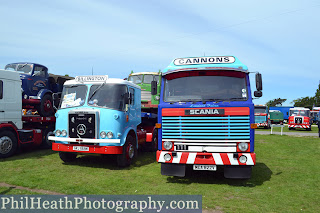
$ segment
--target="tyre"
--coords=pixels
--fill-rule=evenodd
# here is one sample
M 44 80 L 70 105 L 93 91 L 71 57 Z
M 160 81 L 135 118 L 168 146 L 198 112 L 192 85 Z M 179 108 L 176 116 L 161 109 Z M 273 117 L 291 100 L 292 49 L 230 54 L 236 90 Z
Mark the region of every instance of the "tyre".
M 293 130 L 293 128 L 291 127 L 289 127 L 289 130 Z
M 18 145 L 16 136 L 11 131 L 5 130 L 0 133 L 0 158 L 6 158 L 12 156 L 16 152 Z
M 307 131 L 311 131 L 311 124 L 309 129 L 308 127 L 306 130 Z
M 54 127 L 49 127 L 43 130 L 42 140 L 42 144 L 41 145 L 45 148 L 52 148 L 52 141 L 48 140 L 49 135 L 50 136 L 53 136 L 54 134 Z
M 318 129 L 318 134 L 320 139 L 320 129 Z
M 61 159 L 63 161 L 67 163 L 70 162 L 72 162 L 76 159 L 77 155 L 76 153 L 66 152 L 59 152 L 59 156 Z
M 126 139 L 125 145 L 123 146 L 123 150 L 122 154 L 118 155 L 117 156 L 117 163 L 119 167 L 123 167 L 130 166 L 134 160 L 137 154 L 137 149 L 136 144 L 134 138 L 130 135 L 128 135 Z
M 52 98 L 50 94 L 47 94 L 41 99 L 40 106 L 37 107 L 38 112 L 41 116 L 45 117 L 52 116 L 54 114 L 53 103 L 53 102 Z

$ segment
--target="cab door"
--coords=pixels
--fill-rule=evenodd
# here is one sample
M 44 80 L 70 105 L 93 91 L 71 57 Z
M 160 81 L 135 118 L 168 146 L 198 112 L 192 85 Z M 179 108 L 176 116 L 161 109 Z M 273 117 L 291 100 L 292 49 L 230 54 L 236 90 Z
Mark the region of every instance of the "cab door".
M 3 92 L 3 82 L 4 81 L 0 80 L 0 122 L 4 121 L 4 114 L 5 112 L 4 109 L 5 111 L 4 106 L 5 104 Z
M 35 65 L 34 64 L 34 69 L 31 77 L 32 79 L 30 83 L 31 83 L 30 87 L 31 86 L 32 95 L 35 96 L 37 95 L 39 91 L 43 89 L 47 89 L 49 88 L 48 81 L 48 75 L 47 68 L 43 66 Z

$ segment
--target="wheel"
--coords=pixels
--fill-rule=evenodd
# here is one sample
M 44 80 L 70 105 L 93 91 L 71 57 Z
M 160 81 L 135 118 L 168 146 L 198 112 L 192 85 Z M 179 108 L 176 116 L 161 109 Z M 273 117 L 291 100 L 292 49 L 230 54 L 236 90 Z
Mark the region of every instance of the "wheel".
M 291 127 L 289 127 L 289 130 L 293 130 L 293 128 Z
M 318 129 L 318 134 L 320 139 L 320 129 Z
M 153 152 L 155 152 L 158 148 L 158 132 L 156 128 L 153 133 L 152 140 L 148 145 L 148 151 Z
M 40 106 L 37 107 L 38 112 L 41 116 L 45 117 L 50 116 L 54 114 L 53 105 L 53 101 L 51 95 L 47 94 L 41 99 Z
M 135 158 L 137 154 L 137 149 L 136 144 L 134 138 L 130 135 L 128 135 L 126 139 L 125 145 L 123 147 L 123 153 L 119 155 L 117 155 L 117 163 L 119 167 L 123 167 L 130 166 L 133 161 Z
M 11 156 L 16 152 L 18 145 L 16 136 L 11 131 L 5 130 L 0 133 L 0 158 L 6 158 Z
M 59 152 L 59 157 L 60 157 L 62 161 L 66 162 L 66 163 L 74 161 L 76 159 L 77 155 L 76 153 L 66 152 Z
M 311 131 L 311 124 L 309 129 L 308 127 L 306 130 L 307 131 Z
M 42 144 L 41 145 L 45 148 L 52 148 L 52 141 L 48 140 L 49 135 L 50 136 L 53 136 L 54 134 L 54 127 L 49 127 L 43 130 L 42 140 Z

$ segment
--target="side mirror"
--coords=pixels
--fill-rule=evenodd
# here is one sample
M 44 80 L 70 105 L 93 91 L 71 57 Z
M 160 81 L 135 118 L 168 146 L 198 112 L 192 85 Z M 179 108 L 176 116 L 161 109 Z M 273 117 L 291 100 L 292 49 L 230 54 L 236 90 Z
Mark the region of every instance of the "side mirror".
M 55 107 L 57 109 L 59 105 L 61 98 L 61 94 L 63 93 L 59 92 L 57 93 L 53 93 L 52 95 L 54 109 Z
M 124 96 L 124 102 L 125 106 L 127 104 L 129 104 L 129 93 L 125 93 Z
M 157 93 L 157 81 L 152 81 L 151 84 L 151 95 L 156 95 Z
M 263 90 L 262 89 L 262 77 L 260 73 L 256 73 L 255 77 L 256 83 L 256 89 L 259 91 Z
M 255 91 L 254 94 L 255 97 L 262 97 L 262 91 Z

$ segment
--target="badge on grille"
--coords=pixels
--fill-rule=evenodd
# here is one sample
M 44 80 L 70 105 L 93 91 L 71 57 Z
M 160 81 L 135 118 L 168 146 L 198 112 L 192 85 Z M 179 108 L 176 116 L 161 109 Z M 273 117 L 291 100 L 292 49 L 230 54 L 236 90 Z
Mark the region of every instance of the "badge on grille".
M 80 135 L 84 135 L 86 132 L 86 126 L 83 124 L 79 124 L 77 127 L 77 133 Z

